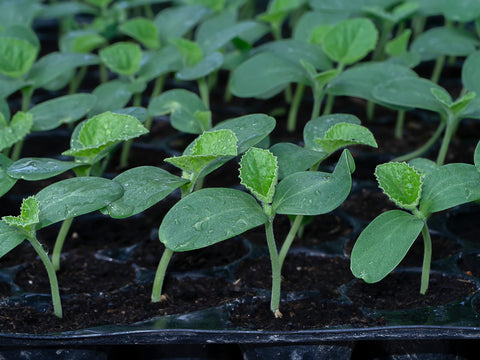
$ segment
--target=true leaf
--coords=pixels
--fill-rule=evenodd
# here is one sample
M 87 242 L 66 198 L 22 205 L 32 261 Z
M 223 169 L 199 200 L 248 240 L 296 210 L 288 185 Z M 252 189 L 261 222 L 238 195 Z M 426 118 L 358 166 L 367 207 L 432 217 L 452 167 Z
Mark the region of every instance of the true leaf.
M 252 147 L 244 154 L 240 162 L 240 174 L 241 184 L 245 186 L 253 195 L 263 203 L 268 204 L 272 202 L 278 178 L 278 165 L 276 157 L 268 150 L 261 149 Z
M 379 186 L 389 198 L 392 201 L 399 207 L 409 210 L 415 209 L 419 203 L 422 192 L 422 175 L 412 167 L 405 163 L 391 162 L 390 163 L 382 164 L 377 166 L 375 172 L 375 176 L 378 182 Z
M 293 173 L 282 180 L 277 187 L 272 205 L 275 212 L 280 214 L 297 215 L 316 215 L 328 213 L 338 207 L 347 197 L 350 192 L 351 186 L 351 172 L 353 160 L 348 150 L 344 150 L 332 174 L 315 171 L 309 171 Z
M 187 39 L 178 38 L 176 39 L 171 39 L 170 42 L 176 47 L 180 54 L 185 67 L 191 67 L 199 63 L 202 59 L 204 55 L 199 45 L 194 42 Z
M 340 123 L 346 123 L 360 125 L 360 120 L 356 116 L 348 114 L 333 114 L 331 115 L 325 115 L 315 119 L 310 120 L 304 127 L 303 135 L 306 148 L 312 150 L 318 151 L 324 153 L 326 153 L 324 148 L 319 145 L 315 140 L 324 138 L 328 130 L 333 126 Z
M 13 226 L 9 226 L 6 222 L 0 220 L 0 239 L 3 239 L 0 242 L 0 258 L 2 257 L 19 245 L 23 242 L 25 238 L 25 234 L 19 229 Z
M 264 114 L 250 114 L 223 121 L 217 124 L 212 130 L 228 129 L 234 132 L 238 140 L 237 146 L 239 154 L 243 153 L 251 147 L 256 145 L 266 138 L 273 130 L 275 128 L 276 122 L 274 118 Z
M 110 70 L 122 75 L 132 76 L 140 69 L 140 65 L 142 58 L 142 52 L 140 46 L 137 44 L 126 42 L 119 42 L 100 50 L 99 53 L 100 57 L 104 63 L 108 66 Z
M 345 123 L 338 123 L 328 129 L 323 138 L 314 140 L 329 154 L 343 147 L 351 145 L 367 145 L 376 148 L 378 147 L 373 135 L 367 128 L 357 124 Z
M 344 65 L 349 65 L 365 57 L 370 51 L 374 49 L 378 38 L 378 32 L 371 20 L 364 18 L 357 18 L 343 21 L 333 27 L 324 35 L 323 42 L 323 48 L 325 52 L 332 60 Z
M 119 142 L 137 137 L 148 132 L 135 117 L 128 115 L 118 114 L 110 112 L 106 112 L 99 115 L 92 117 L 82 124 L 77 137 L 72 136 L 71 149 L 64 152 L 63 155 L 80 156 L 86 156 L 91 157 L 96 155 L 109 146 Z
M 116 177 L 113 180 L 121 185 L 124 190 L 123 196 L 110 204 L 107 208 L 109 215 L 114 218 L 123 218 L 135 215 L 149 208 L 163 199 L 176 189 L 189 182 L 188 180 L 177 177 L 160 168 L 151 166 L 142 166 L 127 170 Z
M 174 205 L 165 216 L 159 229 L 159 239 L 168 248 L 174 251 L 187 251 L 205 247 L 233 237 L 265 223 L 267 219 L 261 207 L 253 197 L 246 193 L 238 190 L 226 188 L 209 188 L 195 191 Z
M 30 109 L 29 111 L 33 116 L 33 122 L 32 131 L 44 131 L 54 129 L 65 123 L 72 123 L 80 119 L 88 113 L 93 107 L 97 99 L 93 94 L 74 94 L 72 95 L 67 95 L 48 100 L 37 105 Z
M 406 53 L 411 34 L 411 30 L 409 29 L 405 29 L 402 33 L 393 39 L 388 42 L 387 43 L 385 47 L 385 51 L 388 55 L 393 56 L 400 56 Z
M 198 111 L 206 111 L 208 110 L 200 98 L 195 93 L 182 89 L 174 89 L 165 92 L 151 100 L 147 110 L 151 116 L 157 116 L 171 113 L 170 121 L 173 127 L 184 132 L 197 134 L 207 130 L 202 123 L 194 114 Z
M 23 112 L 17 112 L 13 117 L 9 125 L 5 126 L 0 123 L 0 151 L 11 146 L 17 142 L 23 139 L 30 131 L 32 127 L 33 122 L 33 118 L 32 114 Z
M 480 199 L 480 174 L 474 165 L 459 163 L 453 163 L 442 166 L 425 176 L 424 181 L 422 198 L 420 202 L 420 211 L 427 215 L 436 212 L 451 208 L 452 207 Z
M 149 49 L 158 49 L 160 46 L 160 39 L 157 30 L 154 23 L 150 20 L 145 18 L 136 18 L 128 20 L 119 26 L 119 31 L 133 38 Z
M 475 51 L 466 58 L 464 63 L 462 67 L 462 72 L 461 77 L 463 86 L 470 91 L 477 92 L 475 93 L 480 93 L 480 51 Z
M 16 161 L 9 166 L 7 170 L 7 174 L 14 179 L 21 179 L 31 181 L 41 180 L 53 177 L 71 169 L 82 165 L 82 163 L 69 161 L 63 161 L 47 158 L 23 158 Z
M 34 196 L 30 196 L 30 197 L 23 199 L 21 206 L 21 211 L 19 216 L 6 216 L 1 219 L 9 225 L 17 227 L 23 229 L 30 229 L 39 222 L 39 203 Z
M 26 40 L 10 37 L 0 37 L 0 73 L 15 78 L 23 76 L 29 71 L 37 56 L 37 48 Z
M 380 281 L 394 269 L 401 261 L 405 256 L 411 246 L 420 233 L 424 224 L 421 220 L 410 214 L 400 210 L 391 210 L 380 215 L 373 220 L 362 232 L 358 238 L 353 248 L 351 255 L 351 270 L 355 277 L 363 279 L 366 283 L 374 283 Z
M 140 69 L 137 74 L 137 78 L 147 82 L 156 78 L 161 75 L 178 70 L 181 66 L 181 58 L 179 52 L 175 50 L 174 46 L 170 44 L 156 51 L 146 51 L 142 59 L 142 64 Z
M 212 163 L 217 164 L 217 162 L 225 162 L 237 155 L 237 138 L 232 130 L 213 130 L 215 131 L 205 132 L 196 139 L 192 144 L 184 153 L 184 155 L 165 159 L 165 161 L 170 163 L 192 174 L 197 174 L 207 175 L 203 173 L 207 167 L 211 170 L 208 166 Z
M 124 191 L 121 185 L 113 181 L 104 178 L 92 177 L 76 177 L 53 183 L 40 191 L 36 196 L 40 204 L 40 222 L 38 228 L 42 228 L 57 222 L 70 218 L 89 213 L 105 207 L 122 196 Z
M 62 52 L 85 53 L 90 53 L 95 49 L 105 44 L 107 40 L 96 32 L 92 30 L 75 30 L 67 33 L 60 38 L 59 47 Z

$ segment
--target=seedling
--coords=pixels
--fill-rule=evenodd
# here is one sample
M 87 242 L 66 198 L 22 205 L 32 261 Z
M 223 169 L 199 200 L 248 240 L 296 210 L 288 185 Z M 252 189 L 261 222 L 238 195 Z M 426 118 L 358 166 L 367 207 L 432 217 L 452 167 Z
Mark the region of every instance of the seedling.
M 409 77 L 392 80 L 376 86 L 373 91 L 373 96 L 380 101 L 395 106 L 402 106 L 406 108 L 420 108 L 438 113 L 440 117 L 440 124 L 434 134 L 422 147 L 411 153 L 405 155 L 396 159 L 398 161 L 405 161 L 420 156 L 432 146 L 440 137 L 443 133 L 442 143 L 436 160 L 438 165 L 443 165 L 451 139 L 457 128 L 460 121 L 465 117 L 478 118 L 479 116 L 480 103 L 475 100 L 476 92 L 470 92 L 465 94 L 454 102 L 447 91 L 438 85 L 426 79 Z
M 405 163 L 393 162 L 377 166 L 375 174 L 380 187 L 384 192 L 401 210 L 391 210 L 380 215 L 371 222 L 362 232 L 355 243 L 351 256 L 351 270 L 355 276 L 362 279 L 368 283 L 378 282 L 391 272 L 402 260 L 421 231 L 424 243 L 424 254 L 420 290 L 420 294 L 425 294 L 428 288 L 432 246 L 427 222 L 433 213 L 448 209 L 458 205 L 478 200 L 480 196 L 480 174 L 474 165 L 455 163 L 439 166 L 430 161 L 429 166 L 417 169 Z
M 260 225 L 255 213 L 248 215 L 249 209 L 255 211 L 255 207 L 251 207 L 252 201 L 243 193 L 237 190 L 223 189 L 218 189 L 217 193 L 228 198 L 226 202 L 221 204 L 216 209 L 216 193 L 212 196 L 200 195 L 198 203 L 184 207 L 179 204 L 187 198 L 196 199 L 198 193 L 208 194 L 212 189 L 200 189 L 203 177 L 215 170 L 231 159 L 263 140 L 274 128 L 276 122 L 273 118 L 260 114 L 254 114 L 228 120 L 217 125 L 212 131 L 203 133 L 185 150 L 182 156 L 170 158 L 165 160 L 182 169 L 182 177 L 189 181 L 181 187 L 182 199 L 171 209 L 163 220 L 159 232 L 160 239 L 165 245 L 165 249 L 156 272 L 152 292 L 152 302 L 157 302 L 161 300 L 163 284 L 168 265 L 174 252 L 192 250 L 192 244 L 184 244 L 193 241 L 195 246 L 203 247 L 228 238 L 235 235 L 243 228 L 250 228 Z M 234 227 L 226 232 L 222 226 L 215 228 L 199 220 L 191 224 L 192 228 L 184 229 L 188 224 L 181 219 L 183 211 L 195 212 L 194 216 L 188 219 L 188 223 L 197 218 L 206 214 L 210 214 L 214 221 L 226 221 Z M 185 236 L 181 235 L 176 238 L 174 245 L 164 241 L 161 234 L 164 228 L 170 229 L 167 231 L 186 231 Z M 247 218 L 245 225 L 230 212 L 237 206 L 244 211 Z M 209 227 L 208 236 L 201 232 L 206 229 L 205 225 Z M 180 206 L 180 215 L 175 215 Z M 213 212 L 218 210 L 218 215 L 213 216 Z M 198 211 L 200 203 L 202 208 L 202 212 Z M 204 212 L 211 204 L 210 210 Z M 182 229 L 178 227 L 182 223 Z M 196 233 L 191 233 L 191 229 Z M 203 240 L 198 239 L 203 236 Z M 242 194 L 237 197 L 238 193 Z
M 62 308 L 55 268 L 46 251 L 36 237 L 36 231 L 51 224 L 100 209 L 122 196 L 123 190 L 120 185 L 112 181 L 101 178 L 90 177 L 86 178 L 73 178 L 57 182 L 43 189 L 36 195 L 24 199 L 21 206 L 21 212 L 19 216 L 4 216 L 0 222 L 0 237 L 2 241 L 0 248 L 0 258 L 27 239 L 37 252 L 47 271 L 50 283 L 54 312 L 57 317 L 62 317 Z

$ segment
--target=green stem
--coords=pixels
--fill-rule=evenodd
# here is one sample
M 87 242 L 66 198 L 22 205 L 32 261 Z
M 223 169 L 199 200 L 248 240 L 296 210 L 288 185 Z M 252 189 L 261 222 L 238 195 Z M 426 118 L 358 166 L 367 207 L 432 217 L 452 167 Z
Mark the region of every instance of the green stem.
M 424 254 L 422 270 L 421 284 L 420 293 L 424 296 L 428 288 L 429 281 L 430 267 L 431 263 L 432 247 L 431 239 L 426 222 L 422 229 L 422 234 L 424 241 Z
M 108 70 L 105 64 L 101 63 L 99 67 L 100 79 L 100 81 L 102 84 L 107 82 L 108 80 Z
M 287 125 L 287 129 L 289 132 L 293 132 L 295 130 L 296 126 L 298 111 L 301 103 L 305 88 L 305 85 L 299 83 L 296 88 L 294 96 L 292 102 L 290 106 L 290 110 L 288 116 Z
M 321 105 L 323 100 L 324 94 L 324 92 L 322 91 L 314 91 L 314 102 L 311 115 L 311 120 L 316 118 L 320 116 Z
M 421 34 L 422 34 L 425 27 L 426 21 L 426 17 L 424 16 L 414 16 L 412 20 L 413 38 L 414 39 L 415 39 Z
M 134 140 L 130 139 L 126 141 L 125 141 L 122 147 L 122 150 L 120 158 L 120 168 L 124 168 L 128 166 L 128 161 L 133 141 Z M 137 107 L 141 106 L 141 101 L 142 93 L 135 93 L 134 97 L 133 106 Z
M 69 85 L 69 89 L 68 93 L 70 94 L 74 94 L 78 91 L 79 87 L 85 76 L 87 71 L 87 66 L 84 66 L 80 68 L 80 70 L 74 76 L 72 80 Z
M 68 218 L 63 221 L 60 229 L 56 239 L 52 255 L 52 263 L 54 267 L 55 271 L 59 271 L 60 267 L 60 258 L 65 239 L 67 235 L 73 221 L 73 218 Z
M 266 235 L 269 254 L 271 262 L 272 274 L 272 279 L 271 300 L 270 307 L 271 311 L 275 314 L 275 317 L 280 317 L 282 316 L 279 310 L 280 299 L 281 289 L 281 268 L 273 231 L 273 218 L 269 218 L 269 219 L 265 225 Z
M 302 221 L 304 217 L 303 215 L 297 215 L 284 241 L 279 254 L 279 258 L 280 268 L 284 267 L 283 266 L 284 261 L 293 241 L 301 225 Z
M 395 137 L 398 139 L 402 139 L 403 135 L 403 131 L 405 116 L 405 110 L 400 110 L 398 111 L 397 112 L 397 118 L 395 128 Z
M 379 61 L 384 59 L 385 57 L 385 52 L 384 54 L 386 44 L 388 40 L 392 29 L 394 24 L 390 21 L 386 20 L 383 20 L 381 26 L 380 37 L 378 41 L 374 51 L 372 55 L 372 61 Z
M 202 101 L 208 110 L 210 108 L 209 103 L 209 89 L 206 77 L 203 77 L 197 80 L 198 84 L 199 91 Z
M 446 58 L 446 56 L 444 55 L 437 57 L 435 64 L 434 69 L 431 76 L 431 81 L 437 84 L 441 75 Z
M 443 165 L 445 160 L 449 145 L 456 128 L 456 123 L 452 120 L 454 119 L 449 119 L 447 122 L 446 128 L 439 152 L 437 157 L 437 161 L 436 161 L 439 166 Z
M 151 302 L 159 302 L 161 299 L 162 290 L 166 272 L 169 262 L 174 252 L 167 248 L 165 248 L 157 269 L 156 274 L 154 280 L 152 292 L 151 297 Z
M 22 104 L 21 111 L 26 112 L 29 110 L 32 96 L 33 92 L 33 87 L 31 86 L 27 86 L 21 89 L 22 97 Z M 13 147 L 11 154 L 11 160 L 15 161 L 19 159 L 22 151 L 23 149 L 24 139 L 18 141 Z
M 51 289 L 52 300 L 54 309 L 54 313 L 57 317 L 62 318 L 62 308 L 57 277 L 54 267 L 47 254 L 40 243 L 38 241 L 34 233 L 27 238 L 32 245 L 39 256 L 45 267 L 47 271 Z
M 324 111 L 323 110 L 323 115 L 327 115 L 331 114 L 332 108 L 333 108 L 333 104 L 335 99 L 335 96 L 331 94 L 328 94 Z
M 152 99 L 158 96 L 163 90 L 165 79 L 165 75 L 161 75 L 156 78 L 154 85 L 150 98 L 151 99 Z M 145 127 L 149 130 L 150 130 L 152 125 L 153 117 L 147 114 L 147 118 L 144 124 Z
M 372 121 L 374 119 L 375 111 L 375 103 L 369 100 L 366 105 L 366 116 L 368 121 Z
M 414 151 L 394 159 L 391 161 L 399 161 L 397 162 L 407 161 L 420 156 L 428 150 L 439 138 L 444 129 L 445 129 L 446 123 L 443 119 L 442 121 L 437 129 L 430 139 L 422 146 L 418 149 Z

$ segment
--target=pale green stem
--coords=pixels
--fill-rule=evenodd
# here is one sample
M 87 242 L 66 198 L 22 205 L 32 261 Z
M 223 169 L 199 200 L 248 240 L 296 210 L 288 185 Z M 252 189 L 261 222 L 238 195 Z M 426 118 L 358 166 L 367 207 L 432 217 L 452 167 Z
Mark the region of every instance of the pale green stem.
M 128 166 L 128 161 L 132 144 L 133 140 L 129 139 L 123 143 L 122 150 L 120 158 L 120 168 L 124 168 Z M 135 93 L 134 98 L 133 106 L 137 107 L 142 105 L 141 104 L 141 99 L 142 93 Z
M 60 258 L 65 239 L 67 235 L 73 221 L 73 218 L 68 218 L 63 221 L 60 229 L 56 239 L 52 255 L 52 263 L 56 272 L 60 269 Z
M 298 112 L 302 99 L 305 88 L 305 85 L 299 83 L 296 88 L 294 96 L 292 102 L 290 106 L 290 110 L 288 116 L 287 125 L 287 129 L 290 133 L 291 132 L 295 131 L 297 120 Z
M 426 21 L 426 17 L 424 16 L 414 16 L 412 20 L 413 38 L 414 39 L 415 39 L 421 34 L 422 34 L 425 27 Z
M 298 231 L 301 226 L 302 221 L 304 217 L 303 215 L 297 215 L 283 243 L 279 254 L 279 258 L 280 268 L 284 267 L 283 266 L 284 261 L 294 239 Z
M 325 108 L 323 112 L 323 115 L 327 115 L 331 114 L 335 98 L 335 96 L 331 94 L 330 93 L 327 97 Z
M 30 107 L 31 99 L 33 92 L 33 88 L 32 86 L 28 86 L 21 89 L 22 97 L 22 106 L 21 110 L 24 112 L 28 111 Z M 18 141 L 13 147 L 11 154 L 11 160 L 15 161 L 19 159 L 23 148 L 24 140 L 23 138 L 22 140 Z
M 385 47 L 394 24 L 390 21 L 386 20 L 382 20 L 380 35 L 379 39 L 372 55 L 372 61 L 379 61 L 384 59 L 385 57 Z
M 78 73 L 75 74 L 72 80 L 69 85 L 69 89 L 68 93 L 70 94 L 74 94 L 78 91 L 79 87 L 85 76 L 87 71 L 87 66 L 84 66 L 79 69 Z
M 374 119 L 375 111 L 375 103 L 369 100 L 366 105 L 366 117 L 368 121 L 372 121 Z
M 443 165 L 445 160 L 449 145 L 456 128 L 456 123 L 452 120 L 454 119 L 449 119 L 446 126 L 446 130 L 445 130 L 440 149 L 437 157 L 437 161 L 436 161 L 439 166 Z
M 439 80 L 442 72 L 446 57 L 447 56 L 444 55 L 440 56 L 436 59 L 434 69 L 431 76 L 431 81 L 435 83 L 438 83 Z
M 265 225 L 266 235 L 270 259 L 271 260 L 272 278 L 271 300 L 270 307 L 271 311 L 274 313 L 276 317 L 281 317 L 279 310 L 280 299 L 281 289 L 281 268 L 273 231 L 273 218 L 269 218 L 269 219 Z
M 101 63 L 100 64 L 99 69 L 100 77 L 100 81 L 102 84 L 107 82 L 108 80 L 108 70 L 105 64 Z
M 314 91 L 314 102 L 311 115 L 311 120 L 316 118 L 320 116 L 321 107 L 324 95 L 324 92 L 322 91 Z
M 157 77 L 154 83 L 154 87 L 152 91 L 150 99 L 152 99 L 158 96 L 163 90 L 165 80 L 165 76 L 164 74 Z M 149 115 L 148 115 L 144 125 L 148 130 L 150 130 L 152 125 L 153 117 Z
M 402 139 L 403 135 L 403 131 L 405 116 L 405 110 L 400 110 L 398 111 L 397 112 L 397 118 L 395 128 L 395 137 L 398 139 Z
M 167 248 L 165 248 L 158 266 L 154 280 L 152 292 L 151 297 L 151 302 L 159 302 L 161 299 L 163 285 L 167 268 L 170 260 L 174 252 Z
M 439 138 L 445 128 L 446 124 L 446 123 L 443 119 L 442 121 L 437 129 L 430 139 L 422 146 L 418 149 L 414 151 L 404 155 L 398 157 L 393 159 L 392 161 L 402 162 L 403 161 L 407 161 L 415 158 L 420 156 L 428 150 Z
M 211 108 L 210 107 L 209 102 L 209 89 L 206 77 L 203 77 L 197 80 L 200 96 L 201 99 L 207 109 Z
M 62 308 L 57 277 L 54 267 L 47 254 L 40 243 L 38 241 L 34 233 L 28 237 L 29 242 L 30 242 L 39 256 L 45 267 L 47 271 L 51 289 L 52 300 L 54 309 L 54 313 L 57 317 L 62 318 Z
M 422 270 L 421 284 L 420 293 L 424 296 L 428 288 L 431 262 L 432 248 L 431 238 L 426 223 L 425 223 L 422 229 L 422 234 L 424 241 L 424 254 Z

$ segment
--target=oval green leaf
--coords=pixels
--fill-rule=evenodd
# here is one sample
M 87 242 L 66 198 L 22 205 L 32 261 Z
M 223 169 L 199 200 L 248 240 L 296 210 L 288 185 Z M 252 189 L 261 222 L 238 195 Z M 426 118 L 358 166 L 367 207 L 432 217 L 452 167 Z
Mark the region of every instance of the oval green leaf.
M 153 21 L 145 18 L 136 18 L 128 20 L 119 26 L 119 30 L 120 32 L 129 36 L 138 41 L 147 48 L 152 49 L 158 49 L 160 46 L 160 39 L 157 30 Z
M 282 179 L 291 174 L 309 169 L 315 164 L 321 161 L 326 155 L 326 153 L 306 149 L 292 143 L 277 143 L 270 148 L 270 151 L 277 157 L 279 169 L 277 178 Z
M 140 69 L 140 65 L 142 58 L 142 52 L 140 46 L 137 44 L 126 42 L 119 42 L 100 50 L 99 53 L 101 59 L 107 66 L 110 70 L 118 74 L 130 76 L 134 74 Z
M 276 213 L 292 215 L 316 215 L 328 213 L 338 207 L 346 199 L 350 192 L 351 186 L 351 164 L 352 160 L 351 155 L 348 150 L 344 150 L 332 174 L 315 171 L 298 172 L 288 176 L 279 183 L 275 192 L 273 203 L 273 208 Z
M 40 222 L 37 228 L 42 228 L 52 224 L 63 220 L 92 212 L 105 207 L 122 196 L 124 191 L 121 185 L 113 181 L 104 178 L 92 177 L 77 177 L 60 181 L 48 186 L 40 191 L 36 196 L 40 204 Z
M 181 200 L 175 205 L 170 210 L 165 216 L 159 229 L 159 239 L 168 248 L 174 251 L 188 251 L 205 247 L 233 237 L 265 223 L 267 219 L 261 207 L 253 197 L 248 194 L 238 190 L 225 188 L 209 188 L 194 192 Z
M 380 215 L 371 222 L 362 232 L 358 238 L 353 248 L 351 255 L 351 268 L 353 275 L 364 280 L 366 283 L 374 283 L 380 281 L 392 271 L 403 259 L 411 246 L 420 233 L 424 224 L 421 220 L 410 214 L 400 210 L 391 210 Z
M 0 241 L 0 258 L 2 257 L 19 245 L 25 240 L 25 236 L 23 232 L 19 229 L 15 227 L 7 225 L 7 223 L 3 221 L 0 221 L 0 238 L 3 241 Z
M 69 170 L 82 165 L 81 163 L 69 161 L 62 161 L 54 159 L 44 158 L 23 158 L 9 165 L 7 173 L 11 178 L 33 181 L 50 178 Z
M 188 180 L 177 177 L 160 168 L 151 166 L 142 166 L 127 170 L 116 177 L 113 180 L 121 185 L 125 191 L 122 197 L 112 203 L 107 207 L 108 213 L 112 218 L 123 218 L 135 215 L 151 207 L 163 199 L 176 189 L 189 182 Z
M 427 215 L 469 202 L 480 200 L 480 173 L 474 165 L 459 163 L 453 163 L 442 166 L 425 176 L 424 181 L 422 198 L 420 202 L 420 211 Z
M 54 129 L 65 123 L 70 124 L 84 117 L 93 107 L 97 99 L 93 94 L 75 94 L 58 97 L 41 103 L 28 110 L 33 116 L 33 122 L 32 131 L 44 131 Z

